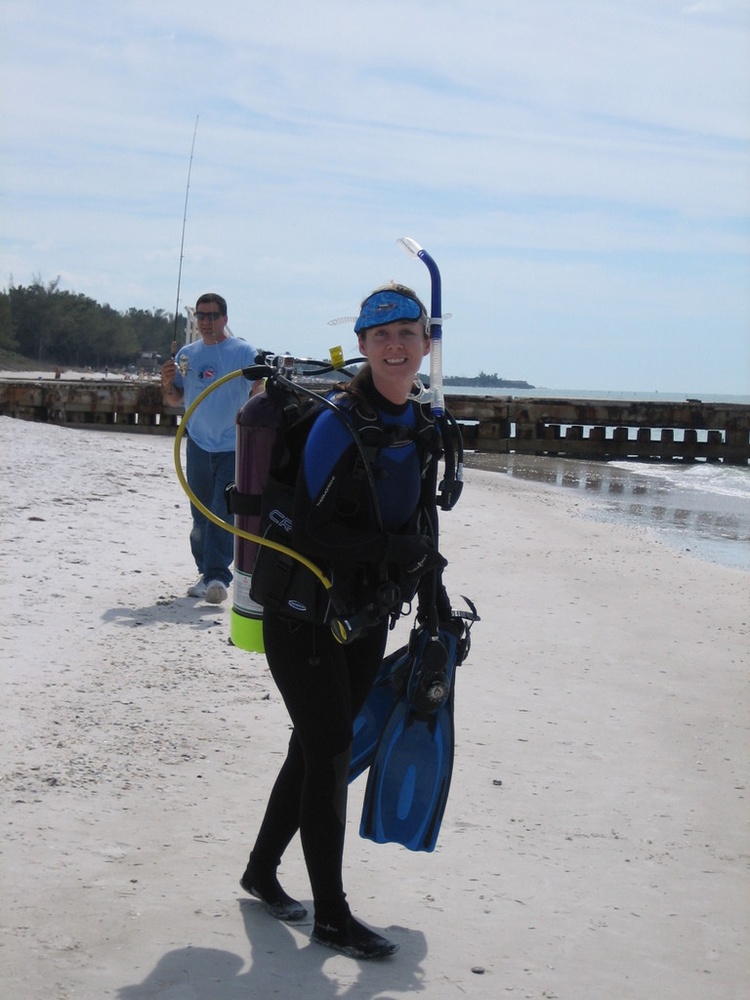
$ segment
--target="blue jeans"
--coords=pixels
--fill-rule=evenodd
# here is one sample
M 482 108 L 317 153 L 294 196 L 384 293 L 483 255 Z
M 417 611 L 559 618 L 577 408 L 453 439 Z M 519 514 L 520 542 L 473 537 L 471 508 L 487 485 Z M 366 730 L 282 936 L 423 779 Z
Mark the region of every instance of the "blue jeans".
M 228 515 L 224 495 L 225 487 L 235 479 L 235 452 L 206 452 L 188 437 L 186 449 L 187 481 L 198 500 L 213 513 L 225 521 L 233 523 L 233 517 Z M 190 535 L 191 550 L 198 570 L 206 581 L 218 580 L 227 587 L 232 581 L 231 565 L 234 553 L 234 536 L 208 519 L 191 503 L 191 511 L 193 523 Z

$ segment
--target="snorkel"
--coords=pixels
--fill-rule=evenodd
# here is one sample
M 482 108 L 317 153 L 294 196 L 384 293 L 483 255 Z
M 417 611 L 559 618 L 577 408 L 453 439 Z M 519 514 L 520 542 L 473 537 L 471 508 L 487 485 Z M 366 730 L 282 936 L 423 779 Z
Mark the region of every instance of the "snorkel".
M 434 414 L 439 417 L 445 413 L 444 403 L 442 361 L 442 324 L 441 283 L 440 272 L 433 258 L 414 240 L 408 237 L 403 237 L 396 240 L 410 256 L 420 258 L 428 268 L 431 279 L 431 315 L 429 321 L 430 347 L 430 387 L 423 397 L 430 402 Z

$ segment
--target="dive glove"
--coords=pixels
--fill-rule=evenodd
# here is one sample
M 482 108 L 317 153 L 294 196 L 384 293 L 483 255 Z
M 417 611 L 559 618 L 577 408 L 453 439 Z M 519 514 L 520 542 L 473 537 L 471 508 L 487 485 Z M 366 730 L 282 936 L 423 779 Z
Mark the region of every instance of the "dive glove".
M 433 570 L 440 570 L 447 566 L 447 560 L 439 553 L 431 539 L 424 535 L 399 535 L 389 534 L 385 553 L 387 562 L 397 565 L 407 578 L 418 578 Z

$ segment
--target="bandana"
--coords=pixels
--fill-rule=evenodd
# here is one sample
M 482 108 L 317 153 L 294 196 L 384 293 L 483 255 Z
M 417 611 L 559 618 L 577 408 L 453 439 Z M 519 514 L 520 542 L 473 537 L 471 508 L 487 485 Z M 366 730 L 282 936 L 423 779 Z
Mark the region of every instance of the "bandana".
M 364 302 L 354 327 L 356 334 L 372 327 L 385 325 L 399 320 L 416 321 L 425 316 L 419 303 L 412 298 L 395 291 L 386 290 L 373 293 Z

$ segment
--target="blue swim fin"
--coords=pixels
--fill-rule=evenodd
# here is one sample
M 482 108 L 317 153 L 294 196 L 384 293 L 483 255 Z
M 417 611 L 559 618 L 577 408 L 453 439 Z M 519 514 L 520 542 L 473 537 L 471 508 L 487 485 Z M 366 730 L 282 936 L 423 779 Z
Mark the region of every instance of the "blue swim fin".
M 454 724 L 453 720 L 455 668 L 463 659 L 468 648 L 468 627 L 458 617 L 432 637 L 423 625 L 413 631 L 407 652 L 410 663 L 409 679 L 397 696 L 374 752 L 365 793 L 360 830 L 361 836 L 379 843 L 396 842 L 414 851 L 433 851 L 436 843 L 449 793 L 454 757 Z
M 372 762 L 379 739 L 397 701 L 405 687 L 411 662 L 411 657 L 408 646 L 404 646 L 389 655 L 384 660 L 363 708 L 355 719 L 352 754 L 349 775 L 350 782 L 360 775 Z

